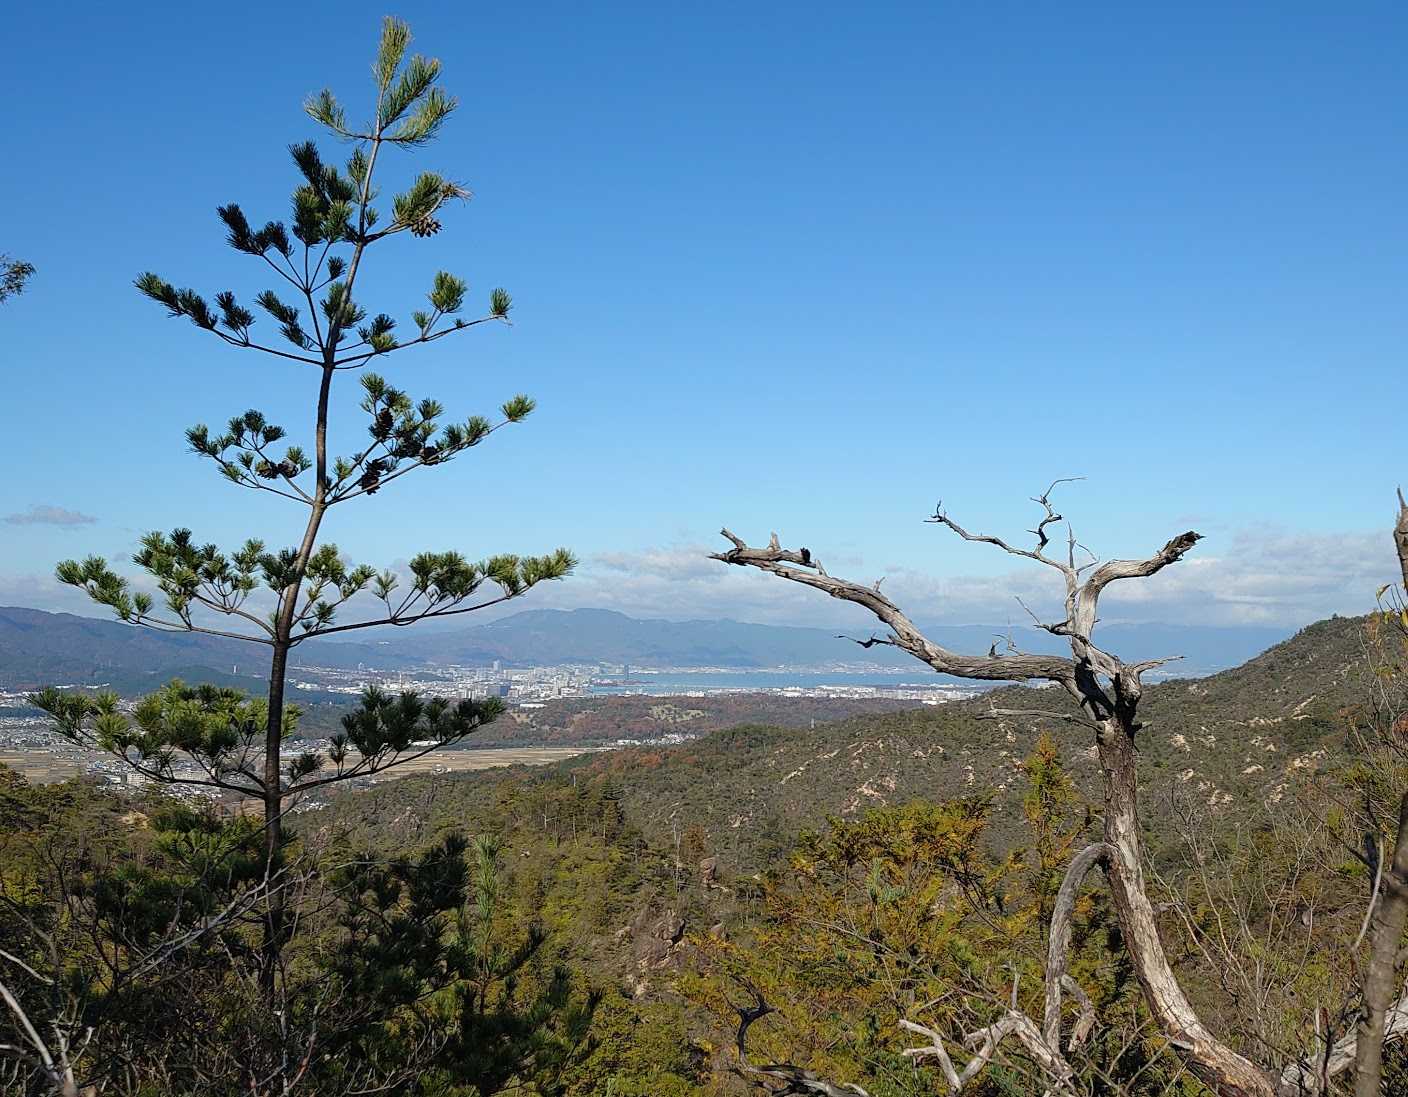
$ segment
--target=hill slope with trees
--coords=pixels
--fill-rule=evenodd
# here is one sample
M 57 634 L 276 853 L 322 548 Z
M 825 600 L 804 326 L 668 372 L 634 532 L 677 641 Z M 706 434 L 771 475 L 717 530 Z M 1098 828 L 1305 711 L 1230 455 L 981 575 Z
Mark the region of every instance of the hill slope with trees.
M 965 702 L 866 715 L 810 729 L 752 724 L 720 730 L 681 746 L 628 748 L 571 760 L 562 769 L 581 778 L 605 776 L 620 789 L 622 806 L 633 822 L 649 835 L 669 834 L 673 826 L 700 826 L 712 846 L 742 872 L 766 863 L 803 828 L 819 826 L 829 815 L 854 818 L 870 808 L 983 791 L 994 798 L 997 833 L 1002 834 L 1002 820 L 1019 818 L 1021 764 L 1044 728 L 1040 721 L 984 718 L 992 707 L 1064 710 L 1069 704 L 1054 690 L 1011 687 Z M 1280 798 L 1345 744 L 1348 712 L 1363 702 L 1366 667 L 1362 617 L 1321 620 L 1237 668 L 1202 679 L 1179 679 L 1149 686 L 1144 701 L 1147 723 L 1139 746 L 1150 820 L 1165 818 L 1175 791 L 1222 812 Z M 435 782 L 434 830 L 489 793 L 500 778 L 490 774 L 411 779 L 348 798 L 342 806 L 373 828 L 378 818 L 396 818 L 399 798 L 420 796 L 415 784 Z M 1067 754 L 1076 781 L 1094 798 L 1096 771 L 1088 747 L 1074 744 Z M 1066 734 L 1063 742 L 1080 745 L 1081 737 Z

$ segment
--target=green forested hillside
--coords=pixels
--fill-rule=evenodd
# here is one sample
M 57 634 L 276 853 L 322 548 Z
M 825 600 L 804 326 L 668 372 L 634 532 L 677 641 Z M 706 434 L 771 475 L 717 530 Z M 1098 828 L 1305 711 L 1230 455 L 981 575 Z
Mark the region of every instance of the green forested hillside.
M 804 827 L 820 825 L 829 815 L 852 819 L 872 807 L 982 792 L 993 795 L 997 836 L 1017 825 L 1021 762 L 1044 727 L 1054 731 L 1079 785 L 1095 798 L 1095 770 L 1088 733 L 1076 726 L 1038 720 L 981 718 L 990 708 L 1065 711 L 1068 701 L 1055 690 L 1012 687 L 963 703 L 867 715 L 813 729 L 749 725 L 722 730 L 676 748 L 631 748 L 572 760 L 562 770 L 583 779 L 604 777 L 618 789 L 629 818 L 651 836 L 669 835 L 674 827 L 699 826 L 714 849 L 736 870 L 751 870 L 768 861 Z M 1173 680 L 1146 689 L 1141 749 L 1146 817 L 1157 827 L 1175 790 L 1218 812 L 1239 812 L 1256 803 L 1279 799 L 1344 744 L 1349 711 L 1364 700 L 1363 618 L 1335 618 L 1317 623 L 1240 667 L 1203 679 Z M 425 797 L 440 827 L 462 813 L 475 815 L 500 779 L 487 773 L 411 779 L 378 790 L 344 807 L 369 820 L 395 814 L 393 804 Z

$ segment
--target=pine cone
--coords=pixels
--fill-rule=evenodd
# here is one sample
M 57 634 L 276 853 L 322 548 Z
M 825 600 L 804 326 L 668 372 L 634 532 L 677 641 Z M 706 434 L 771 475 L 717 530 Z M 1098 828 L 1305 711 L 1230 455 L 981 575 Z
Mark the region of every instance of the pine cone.
M 411 232 L 417 237 L 423 238 L 431 236 L 438 232 L 442 227 L 440 221 L 432 216 L 426 215 L 411 225 Z

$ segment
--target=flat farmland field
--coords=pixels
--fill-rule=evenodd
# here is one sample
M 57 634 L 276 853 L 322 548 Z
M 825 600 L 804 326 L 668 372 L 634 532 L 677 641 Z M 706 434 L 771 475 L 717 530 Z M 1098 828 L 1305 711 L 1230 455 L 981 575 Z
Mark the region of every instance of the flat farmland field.
M 373 781 L 380 782 L 413 775 L 436 773 L 464 772 L 517 765 L 546 765 L 589 752 L 579 747 L 504 747 L 433 751 L 420 758 L 400 764 L 373 777 Z
M 0 750 L 0 763 L 17 771 L 29 781 L 37 783 L 48 783 L 59 782 L 83 775 L 87 768 L 82 758 L 58 756 L 45 751 L 26 751 Z

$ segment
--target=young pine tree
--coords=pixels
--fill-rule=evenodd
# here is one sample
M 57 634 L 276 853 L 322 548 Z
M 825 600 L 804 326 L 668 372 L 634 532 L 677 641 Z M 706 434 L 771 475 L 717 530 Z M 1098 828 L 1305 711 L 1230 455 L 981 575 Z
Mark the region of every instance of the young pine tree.
M 47 691 L 37 699 L 66 734 L 116 753 L 156 780 L 206 785 L 262 800 L 265 814 L 264 857 L 270 871 L 279 857 L 283 816 L 292 801 L 313 787 L 377 771 L 415 755 L 414 742 L 456 740 L 498 713 L 498 702 L 450 704 L 369 692 L 327 752 L 283 757 L 290 715 L 284 699 L 288 655 L 298 644 L 334 633 L 465 613 L 517 597 L 541 581 L 563 577 L 575 563 L 566 549 L 535 557 L 499 555 L 474 563 L 457 551 L 423 552 L 410 558 L 408 578 L 348 561 L 319 535 L 330 508 L 370 497 L 414 470 L 446 464 L 534 409 L 533 400 L 519 394 L 503 404 L 495 421 L 478 415 L 450 423 L 435 399 L 415 399 L 366 367 L 406 350 L 509 317 L 510 297 L 495 288 L 484 316 L 465 320 L 466 284 L 448 271 L 434 274 L 426 308 L 411 313 L 409 333 L 386 311 L 370 315 L 358 290 L 374 248 L 399 237 L 431 238 L 448 206 L 469 196 L 467 190 L 436 172 L 422 172 L 387 204 L 378 205 L 377 174 L 389 150 L 412 151 L 432 141 L 457 105 L 438 85 L 440 62 L 406 54 L 411 35 L 406 23 L 387 18 L 374 65 L 375 105 L 369 121 L 354 125 L 330 91 L 321 91 L 304 105 L 311 118 L 352 149 L 344 165 L 326 161 L 311 141 L 290 147 L 299 176 L 289 222 L 271 221 L 256 229 L 237 204 L 218 207 L 228 243 L 272 279 L 252 302 L 277 328 L 274 339 L 258 336 L 258 316 L 227 289 L 208 299 L 149 272 L 135 280 L 141 293 L 225 344 L 297 363 L 316 384 L 310 445 L 275 449 L 286 433 L 254 409 L 235 416 L 221 432 L 199 424 L 185 433 L 191 449 L 237 486 L 276 496 L 302 513 L 302 532 L 293 546 L 273 548 L 254 538 L 232 552 L 198 542 L 187 529 L 147 534 L 134 558 L 164 596 L 165 611 L 97 556 L 60 563 L 57 576 L 113 609 L 121 620 L 155 629 L 233 637 L 264 645 L 271 655 L 267 701 L 250 705 L 227 691 L 174 685 L 144 701 L 130 718 L 111 697 L 88 698 Z M 334 382 L 349 371 L 361 371 L 366 440 L 342 457 L 329 452 L 329 402 Z M 283 903 L 276 891 L 269 900 L 262 979 L 271 993 L 286 930 Z M 372 615 L 339 621 L 344 605 L 363 593 L 380 603 Z M 200 772 L 173 768 L 178 753 Z

